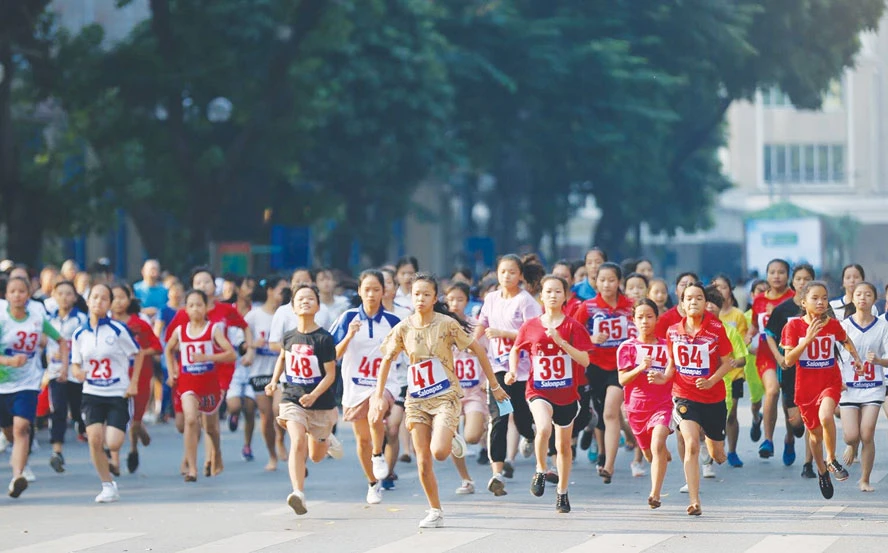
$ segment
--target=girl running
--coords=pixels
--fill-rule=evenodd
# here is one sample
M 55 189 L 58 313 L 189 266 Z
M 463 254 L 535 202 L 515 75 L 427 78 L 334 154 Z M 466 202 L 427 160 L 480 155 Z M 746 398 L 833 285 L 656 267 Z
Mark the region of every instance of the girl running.
M 862 374 L 854 370 L 850 357 L 846 354 L 842 356 L 841 370 L 845 386 L 840 399 L 841 420 L 844 440 L 847 445 L 843 458 L 845 465 L 852 465 L 857 454 L 858 446 L 862 441 L 861 477 L 858 483 L 860 490 L 864 492 L 875 491 L 870 482 L 875 454 L 874 435 L 880 409 L 885 399 L 884 367 L 888 366 L 888 322 L 871 314 L 877 297 L 876 288 L 871 283 L 863 282 L 856 286 L 852 295 L 855 312 L 852 316 L 842 321 L 842 325 L 857 350 L 865 361 Z
M 286 428 L 291 444 L 288 459 L 288 466 L 292 489 L 287 498 L 287 503 L 298 516 L 307 513 L 304 491 L 306 456 L 316 463 L 322 461 L 328 453 L 335 458 L 342 458 L 342 446 L 331 432 L 338 419 L 333 389 L 336 376 L 336 352 L 332 336 L 314 321 L 321 304 L 319 290 L 313 285 L 300 285 L 293 290 L 292 307 L 297 317 L 297 327 L 284 332 L 282 339 L 282 350 L 276 362 L 273 375 L 265 390 L 269 397 L 274 394 L 281 376 L 285 376 L 278 423 Z
M 542 314 L 542 306 L 525 290 L 521 289 L 523 274 L 523 265 L 520 258 L 512 253 L 500 258 L 497 265 L 497 276 L 500 288 L 485 295 L 474 336 L 477 340 L 484 336 L 489 340 L 488 355 L 496 375 L 496 386 L 490 389 L 504 388 L 511 399 L 514 422 L 525 443 L 532 444 L 534 439 L 533 422 L 525 396 L 526 383 L 530 373 L 530 359 L 524 354 L 518 362 L 517 379 L 512 385 L 506 384 L 504 378 L 508 369 L 509 355 L 520 327 L 523 323 Z M 488 490 L 496 496 L 506 495 L 503 477 L 507 451 L 509 415 L 500 415 L 495 402 L 489 401 L 492 416 L 488 434 L 488 447 L 492 476 L 488 484 Z
M 848 318 L 855 312 L 855 305 L 853 299 L 853 294 L 859 284 L 865 281 L 866 278 L 864 268 L 858 264 L 849 264 L 844 267 L 842 271 L 842 277 L 843 295 L 830 300 L 830 305 L 835 315 L 840 321 Z M 878 309 L 873 305 L 871 309 L 874 317 L 878 316 Z
M 121 284 L 116 284 L 110 287 L 113 295 L 110 312 L 112 318 L 125 325 L 140 347 L 143 365 L 138 373 L 137 392 L 133 399 L 133 411 L 131 415 L 130 434 L 130 451 L 127 458 L 127 468 L 129 473 L 135 472 L 139 465 L 138 445 L 140 440 L 145 447 L 150 444 L 151 438 L 142 422 L 151 394 L 151 379 L 153 375 L 153 356 L 162 353 L 163 349 L 150 324 L 139 316 L 141 309 L 139 300 L 133 298 L 132 292 L 128 286 Z
M 674 411 L 673 416 L 677 421 L 684 445 L 684 469 L 690 501 L 687 511 L 687 515 L 698 516 L 702 514 L 699 489 L 700 481 L 699 459 L 701 438 L 705 437 L 705 442 L 709 454 L 719 465 L 726 460 L 724 445 L 726 421 L 725 390 L 723 378 L 731 369 L 732 347 L 723 325 L 717 318 L 706 311 L 706 300 L 704 286 L 697 282 L 686 286 L 680 299 L 685 316 L 680 322 L 669 327 L 666 338 L 669 358 L 669 364 L 664 374 L 652 373 L 651 381 L 657 385 L 673 380 Z
M 649 282 L 647 277 L 637 272 L 634 272 L 629 274 L 625 277 L 624 286 L 623 286 L 625 294 L 631 301 L 636 302 L 642 299 L 647 298 L 649 290 Z
M 600 415 L 596 432 L 600 446 L 598 458 L 598 472 L 605 484 L 611 483 L 619 444 L 621 428 L 621 408 L 624 398 L 617 371 L 617 348 L 628 338 L 635 336 L 636 331 L 632 322 L 632 301 L 620 291 L 622 272 L 618 264 L 608 262 L 599 266 L 596 284 L 598 296 L 582 303 L 573 314 L 574 319 L 585 326 L 591 336 L 593 347 L 590 353 L 590 364 L 587 370 L 587 376 L 592 392 L 592 403 Z
M 381 421 L 389 407 L 385 385 L 392 362 L 404 351 L 409 357 L 408 380 L 408 396 L 405 404 L 406 420 L 416 449 L 419 477 L 430 507 L 427 516 L 418 524 L 422 528 L 441 528 L 444 522 L 433 465 L 434 460 L 444 461 L 454 450 L 454 445 L 461 449 L 464 445 L 456 439 L 460 412 L 460 399 L 463 393 L 454 369 L 453 348 L 460 350 L 470 349 L 477 358 L 489 382 L 497 382 L 484 350 L 472 337 L 467 323 L 459 321 L 444 304 L 437 301 L 438 287 L 434 277 L 419 273 L 412 284 L 414 314 L 398 324 L 386 338 L 381 348 L 384 354 L 373 399 L 371 422 Z M 509 397 L 498 383 L 489 390 L 496 401 L 501 402 Z
M 342 359 L 341 369 L 343 384 L 342 404 L 344 421 L 352 423 L 356 438 L 357 456 L 369 484 L 366 499 L 368 504 L 379 504 L 382 500 L 382 480 L 389 477 L 396 459 L 386 459 L 383 450 L 386 433 L 397 437 L 398 421 L 389 418 L 400 389 L 395 378 L 388 375 L 379 383 L 383 353 L 380 348 L 385 338 L 400 321 L 396 316 L 381 307 L 384 287 L 384 277 L 379 271 L 366 270 L 359 277 L 359 293 L 362 303 L 359 307 L 347 310 L 334 324 L 331 331 L 336 348 L 336 357 Z M 381 397 L 387 404 L 382 416 L 371 418 L 371 397 L 378 384 L 386 391 Z
M 659 314 L 664 314 L 669 308 L 667 305 L 669 301 L 668 288 L 666 281 L 660 278 L 655 278 L 651 280 L 647 297 L 653 301 L 656 304 Z
M 31 428 L 36 416 L 37 402 L 43 374 L 39 353 L 39 345 L 44 336 L 56 342 L 59 346 L 58 353 L 61 360 L 61 371 L 67 374 L 69 354 L 67 342 L 47 320 L 41 309 L 28 309 L 30 284 L 26 278 L 11 277 L 6 284 L 6 306 L 0 312 L 0 399 L 0 427 L 5 437 L 13 445 L 10 460 L 12 475 L 8 490 L 10 497 L 17 498 L 28 486 L 28 481 L 23 474 L 30 450 L 31 438 Z
M 767 266 L 767 279 L 769 290 L 754 300 L 752 307 L 753 316 L 747 336 L 747 343 L 754 339 L 757 343 L 756 358 L 757 370 L 765 389 L 763 410 L 764 426 L 764 438 L 758 450 L 760 458 L 771 458 L 774 454 L 773 438 L 777 416 L 777 403 L 780 391 L 776 360 L 766 341 L 765 329 L 773 309 L 793 296 L 794 292 L 789 286 L 790 265 L 782 259 L 773 259 Z
M 699 277 L 694 272 L 684 272 L 679 274 L 675 281 L 675 296 L 677 301 L 674 306 L 661 313 L 658 319 L 656 331 L 658 337 L 665 339 L 668 329 L 673 325 L 681 321 L 685 316 L 681 300 L 684 289 L 688 286 L 699 281 Z
M 411 290 L 411 286 L 416 274 L 419 270 L 418 260 L 412 256 L 405 256 L 398 260 L 396 264 L 396 278 L 398 285 L 394 301 L 400 306 L 412 310 Z
M 604 263 L 608 261 L 606 253 L 602 249 L 597 247 L 593 247 L 587 251 L 584 258 L 585 278 L 573 286 L 573 291 L 581 301 L 585 301 L 594 298 L 597 293 L 595 286 L 599 267 Z
M 526 352 L 531 360 L 530 385 L 526 391 L 537 432 L 535 437 L 536 471 L 531 480 L 530 492 L 537 497 L 543 496 L 548 470 L 547 454 L 553 423 L 555 427 L 555 439 L 557 474 L 556 485 L 556 513 L 569 513 L 571 509 L 568 494 L 568 485 L 573 457 L 571 452 L 572 426 L 580 408 L 577 387 L 585 384 L 585 366 L 589 364 L 589 351 L 593 349 L 589 334 L 583 325 L 565 315 L 562 310 L 569 290 L 567 282 L 559 277 L 547 276 L 542 279 L 542 296 L 545 312 L 539 317 L 525 322 L 520 328 L 509 358 L 510 369 L 504 380 L 510 384 L 516 380 L 520 352 Z
M 75 332 L 72 338 L 72 372 L 77 379 L 84 380 L 82 406 L 91 458 L 102 485 L 102 489 L 95 499 L 98 504 L 119 501 L 119 491 L 111 474 L 119 474 L 118 463 L 120 449 L 123 445 L 130 416 L 131 398 L 137 395 L 140 376 L 144 363 L 144 355 L 124 324 L 106 317 L 111 307 L 113 294 L 111 288 L 104 284 L 96 284 L 91 287 L 88 300 L 89 320 Z M 111 459 L 106 457 L 105 448 L 109 449 Z
M 836 436 L 834 413 L 839 402 L 843 385 L 841 372 L 836 361 L 835 345 L 840 342 L 850 354 L 856 373 L 863 374 L 864 370 L 856 348 L 839 322 L 829 316 L 828 288 L 824 282 L 810 281 L 800 292 L 805 315 L 788 322 L 782 333 L 781 342 L 786 352 L 784 361 L 788 365 L 796 365 L 796 388 L 795 399 L 806 427 L 819 476 L 819 487 L 824 498 L 830 499 L 835 492 L 828 472 L 835 472 L 837 480 L 844 481 L 849 477 L 848 472 L 835 458 Z M 824 444 L 826 451 L 826 461 L 824 461 Z
M 69 413 L 74 422 L 77 436 L 85 438 L 85 427 L 81 414 L 82 382 L 73 377 L 70 370 L 70 354 L 68 359 L 68 363 L 64 363 L 58 344 L 49 340 L 46 346 L 47 367 L 46 376 L 49 380 L 49 391 L 52 408 L 50 438 L 53 451 L 49 461 L 50 466 L 58 473 L 65 472 L 65 463 L 63 453 L 63 446 Z M 53 296 L 57 309 L 50 314 L 49 321 L 66 343 L 70 352 L 72 337 L 75 331 L 87 321 L 87 315 L 75 307 L 77 296 L 76 291 L 70 281 L 60 281 L 54 285 Z
M 671 424 L 673 406 L 672 401 L 672 386 L 654 382 L 654 374 L 664 374 L 668 364 L 668 355 L 666 341 L 655 336 L 655 330 L 658 310 L 655 303 L 649 299 L 640 299 L 633 306 L 633 319 L 639 335 L 635 338 L 631 338 L 620 345 L 617 356 L 620 382 L 624 387 L 626 412 L 629 425 L 646 460 L 651 463 L 651 491 L 648 498 L 648 504 L 652 510 L 661 507 L 661 492 L 669 457 L 666 440 L 673 430 Z
M 197 449 L 200 436 L 200 421 L 202 417 L 208 440 L 214 442 L 212 449 L 208 448 L 207 467 L 211 466 L 212 459 L 209 455 L 219 450 L 219 421 L 217 411 L 223 396 L 216 371 L 216 363 L 231 363 L 236 356 L 233 348 L 225 336 L 220 323 L 214 323 L 207 318 L 208 300 L 206 293 L 199 290 L 190 290 L 185 297 L 185 309 L 190 322 L 178 326 L 167 342 L 165 350 L 171 386 L 175 386 L 180 398 L 184 419 L 185 482 L 195 482 L 197 478 Z M 178 348 L 179 355 L 177 360 L 175 352 Z

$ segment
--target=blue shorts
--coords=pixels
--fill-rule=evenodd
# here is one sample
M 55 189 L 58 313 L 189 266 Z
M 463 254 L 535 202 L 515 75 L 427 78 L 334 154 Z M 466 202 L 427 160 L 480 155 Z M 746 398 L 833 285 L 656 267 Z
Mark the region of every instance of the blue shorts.
M 18 417 L 26 419 L 31 423 L 35 421 L 39 391 L 26 390 L 7 394 L 0 394 L 0 428 L 7 428 L 13 426 L 13 421 L 14 417 Z

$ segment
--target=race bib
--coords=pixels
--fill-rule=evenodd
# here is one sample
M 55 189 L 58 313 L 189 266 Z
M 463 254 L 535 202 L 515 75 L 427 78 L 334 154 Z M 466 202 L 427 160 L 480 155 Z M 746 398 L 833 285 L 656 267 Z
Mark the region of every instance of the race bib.
M 361 386 L 374 387 L 377 385 L 379 369 L 382 361 L 382 357 L 369 357 L 363 356 L 357 370 L 358 375 L 352 377 L 352 382 L 357 385 Z
M 760 313 L 757 318 L 758 324 L 759 336 L 763 339 L 765 336 L 765 330 L 771 314 L 764 313 Z
M 847 387 L 858 389 L 866 389 L 883 387 L 883 373 L 880 367 L 876 367 L 873 363 L 865 362 L 863 366 L 863 374 L 854 373 L 854 380 L 846 383 Z
M 686 376 L 693 377 L 707 377 L 710 373 L 710 359 L 708 345 L 704 344 L 673 343 L 673 356 L 675 364 L 679 373 Z
M 213 362 L 198 362 L 194 360 L 195 356 L 199 354 L 206 355 L 212 355 L 213 351 L 213 341 L 204 341 L 200 342 L 185 342 L 180 349 L 180 362 L 183 373 L 195 375 L 210 372 L 213 368 Z
M 826 369 L 831 368 L 835 365 L 834 352 L 834 340 L 832 335 L 827 336 L 817 336 L 800 355 L 798 366 L 807 369 Z
M 649 369 L 660 372 L 664 372 L 668 363 L 668 356 L 666 346 L 661 344 L 640 344 L 636 346 L 636 365 L 640 364 L 645 357 L 651 357 L 651 365 Z
M 603 343 L 598 347 L 611 348 L 616 348 L 624 341 L 630 338 L 630 326 L 634 331 L 634 325 L 631 326 L 626 316 L 618 316 L 620 317 L 594 319 L 592 335 L 602 333 L 608 336 L 607 340 Z
M 478 360 L 473 356 L 466 356 L 468 357 L 456 358 L 454 361 L 454 367 L 456 375 L 461 387 L 465 389 L 474 388 L 480 384 Z
M 285 373 L 286 381 L 290 384 L 302 386 L 313 386 L 319 384 L 323 377 L 321 373 L 317 357 L 314 355 L 313 348 L 308 345 L 294 345 L 285 355 Z
M 442 364 L 437 358 L 432 358 L 413 364 L 408 367 L 408 392 L 412 398 L 423 399 L 434 397 L 442 394 L 450 389 L 451 385 L 450 381 Z
M 490 341 L 492 349 L 494 353 L 494 360 L 501 365 L 508 365 L 509 355 L 514 344 L 514 340 L 502 338 L 495 338 Z
M 537 389 L 560 389 L 570 387 L 572 383 L 571 358 L 566 354 L 543 356 L 532 356 L 533 368 L 533 386 Z
M 112 367 L 111 360 L 107 358 L 101 359 L 89 359 L 87 362 L 87 383 L 94 386 L 101 387 L 110 387 L 120 382 L 120 377 L 114 377 Z

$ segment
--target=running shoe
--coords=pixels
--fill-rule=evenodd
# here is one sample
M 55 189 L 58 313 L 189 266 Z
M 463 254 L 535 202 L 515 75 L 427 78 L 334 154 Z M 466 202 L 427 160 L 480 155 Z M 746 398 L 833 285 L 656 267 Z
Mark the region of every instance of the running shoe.
M 475 493 L 475 486 L 473 480 L 462 480 L 461 485 L 454 491 L 458 495 L 469 495 Z
M 419 522 L 419 528 L 440 528 L 444 526 L 443 510 L 431 508 L 427 512 L 427 516 Z
M 707 478 L 709 479 L 716 478 L 716 474 L 713 466 L 710 462 L 710 464 L 706 464 L 702 465 L 703 478 Z
M 24 476 L 20 476 L 15 478 L 11 479 L 8 489 L 8 493 L 10 497 L 14 498 L 18 498 L 24 490 L 28 488 L 28 481 Z
M 758 416 L 754 416 L 750 430 L 750 439 L 754 442 L 758 442 L 761 438 L 761 426 L 763 419 L 762 415 L 758 413 Z
M 540 472 L 535 472 L 532 478 L 530 487 L 530 491 L 535 497 L 540 497 L 544 494 L 546 478 L 544 473 Z
M 307 510 L 304 493 L 298 490 L 293 490 L 293 492 L 287 496 L 287 505 L 298 515 L 303 515 L 307 513 Z
M 102 483 L 102 491 L 96 496 L 95 501 L 97 503 L 109 503 L 119 501 L 120 497 L 116 482 Z
M 835 474 L 837 481 L 846 481 L 849 477 L 849 472 L 835 459 L 826 465 L 829 472 Z
M 326 440 L 328 445 L 328 449 L 327 454 L 332 458 L 336 460 L 342 459 L 344 454 L 344 450 L 342 444 L 334 434 L 330 434 Z
M 708 449 L 704 444 L 701 444 L 699 456 L 700 462 L 705 465 L 707 464 L 711 464 L 713 461 Z
M 803 463 L 803 469 L 800 475 L 804 478 L 811 479 L 818 478 L 813 469 L 813 463 Z
M 389 491 L 395 489 L 395 481 L 389 476 L 381 481 L 382 483 L 382 489 L 386 491 Z
M 132 474 L 138 469 L 139 465 L 139 453 L 136 451 L 131 451 L 127 457 L 127 466 L 128 472 Z
M 737 468 L 743 467 L 743 463 L 735 451 L 727 454 L 727 461 L 730 466 Z
M 0 453 L 6 452 L 10 444 L 10 443 L 7 439 L 4 434 L 0 433 Z
M 772 441 L 765 439 L 761 444 L 758 451 L 760 458 L 766 459 L 774 456 L 774 447 Z
M 633 477 L 642 477 L 646 475 L 646 471 L 642 462 L 636 462 L 632 461 L 630 465 L 631 472 Z
M 50 458 L 49 463 L 55 472 L 60 473 L 65 473 L 65 467 L 64 469 L 65 462 L 62 453 L 58 452 L 54 452 Z
M 411 463 L 412 461 L 411 457 L 410 455 L 405 453 L 405 454 L 400 455 L 399 459 L 399 462 L 407 463 Z
M 790 466 L 794 463 L 796 459 L 796 455 L 795 451 L 794 442 L 789 443 L 784 443 L 783 460 L 783 464 L 786 466 Z
M 533 441 L 528 440 L 522 436 L 520 440 L 519 449 L 524 458 L 529 458 L 533 454 L 534 450 L 534 445 Z
M 247 462 L 253 461 L 254 460 L 254 456 L 252 450 L 250 446 L 244 446 L 242 449 L 242 459 Z
M 228 427 L 231 432 L 237 431 L 239 423 L 239 413 L 231 413 L 228 419 Z
M 559 480 L 559 475 L 555 469 L 549 469 L 545 474 L 545 478 L 548 483 L 554 484 L 558 484 Z
M 452 452 L 453 457 L 460 459 L 464 457 L 468 446 L 467 445 L 463 437 L 459 433 L 455 433 L 452 439 Z
M 819 475 L 819 487 L 822 494 L 825 499 L 831 499 L 834 494 L 834 489 L 829 475 L 829 471 Z
M 689 493 L 688 483 L 687 485 L 687 483 L 680 487 L 680 493 L 685 493 L 685 494 Z
M 28 464 L 26 465 L 22 472 L 22 476 L 30 483 L 36 482 L 37 478 L 35 474 Z
M 366 499 L 367 503 L 373 505 L 381 503 L 382 499 L 381 486 L 381 481 L 376 481 L 378 482 L 372 484 L 368 484 L 368 489 Z
M 510 479 L 513 478 L 514 472 L 514 467 L 510 461 L 504 461 L 503 466 L 503 476 Z
M 501 474 L 496 475 L 492 476 L 488 483 L 487 489 L 497 497 L 507 495 L 505 488 L 505 484 L 503 478 Z
M 490 462 L 488 454 L 488 450 L 485 448 L 481 448 L 478 454 L 477 463 L 480 465 L 489 465 Z
M 792 427 L 792 431 L 793 435 L 797 438 L 801 438 L 804 436 L 805 432 L 805 428 L 804 424 L 799 424 L 798 426 L 794 426 Z
M 383 455 L 380 453 L 372 456 L 372 461 L 373 477 L 379 479 L 383 479 L 388 476 L 390 471 Z
M 587 429 L 584 430 L 579 442 L 579 448 L 582 450 L 588 450 L 594 438 L 594 432 Z
M 88 439 L 84 431 L 77 434 L 77 440 L 82 443 L 88 443 Z
M 564 493 L 565 494 L 557 494 L 556 503 L 556 512 L 563 514 L 569 513 L 571 510 L 568 494 Z
M 590 463 L 595 464 L 598 458 L 598 446 L 596 441 L 592 440 L 587 452 L 587 457 Z

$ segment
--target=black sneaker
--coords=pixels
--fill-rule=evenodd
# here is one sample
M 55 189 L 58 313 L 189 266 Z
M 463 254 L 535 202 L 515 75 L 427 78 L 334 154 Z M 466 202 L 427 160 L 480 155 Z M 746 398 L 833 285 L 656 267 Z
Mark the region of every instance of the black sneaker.
M 488 456 L 488 452 L 486 448 L 482 448 L 478 454 L 477 463 L 480 465 L 489 465 L 490 461 Z
M 581 438 L 579 442 L 579 448 L 582 450 L 588 450 L 594 437 L 594 432 L 588 430 L 584 430 Z
M 504 477 L 509 479 L 513 478 L 514 472 L 514 466 L 508 461 L 503 462 L 503 469 L 502 473 Z
M 549 469 L 545 474 L 545 480 L 549 483 L 554 484 L 558 484 L 559 478 L 557 471 L 553 469 Z
M 564 514 L 570 512 L 571 510 L 568 494 L 564 493 L 565 494 L 557 494 L 556 505 L 556 512 Z
M 54 452 L 50 458 L 49 463 L 55 472 L 60 473 L 66 472 L 64 467 L 65 462 L 63 457 L 61 453 Z
M 759 413 L 758 417 L 754 417 L 750 431 L 750 437 L 753 442 L 758 442 L 761 438 L 761 426 L 763 419 L 762 415 Z
M 131 451 L 127 457 L 127 466 L 128 472 L 132 474 L 138 469 L 139 465 L 139 453 L 136 451 Z
M 802 478 L 811 479 L 818 478 L 814 471 L 812 463 L 804 463 L 803 468 L 801 474 Z
M 230 431 L 233 432 L 237 431 L 239 423 L 239 413 L 231 413 L 228 419 L 228 426 Z
M 532 478 L 530 487 L 530 491 L 533 495 L 537 497 L 541 497 L 544 493 L 545 488 L 546 478 L 545 474 L 541 472 L 535 472 Z
M 833 461 L 827 464 L 828 471 L 834 473 L 836 477 L 837 481 L 846 481 L 849 477 L 849 473 L 837 460 L 833 460 Z
M 792 426 L 792 434 L 797 438 L 801 438 L 804 436 L 805 432 L 805 428 L 804 424 L 801 424 L 797 426 Z
M 829 471 L 819 475 L 819 486 L 822 494 L 825 499 L 831 499 L 834 493 L 834 489 L 829 475 Z

